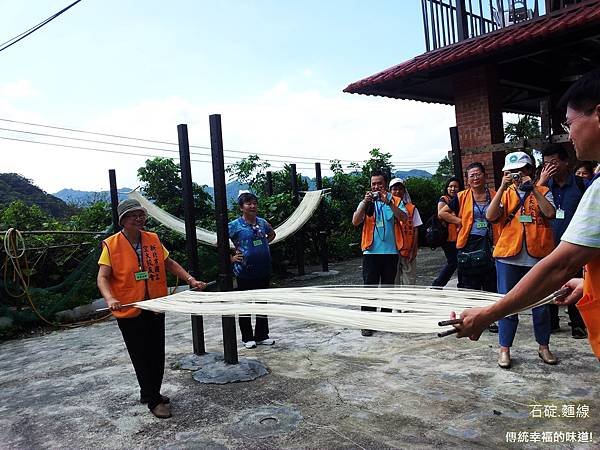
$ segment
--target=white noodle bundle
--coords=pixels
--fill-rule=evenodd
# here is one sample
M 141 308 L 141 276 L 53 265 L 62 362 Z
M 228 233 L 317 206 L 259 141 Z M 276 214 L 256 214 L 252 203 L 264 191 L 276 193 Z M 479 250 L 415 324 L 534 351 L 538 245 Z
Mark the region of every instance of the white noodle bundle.
M 270 289 L 245 291 L 213 292 L 186 291 L 166 297 L 135 303 L 137 307 L 157 312 L 177 312 L 196 315 L 229 315 L 258 314 L 288 318 L 355 328 L 363 328 L 383 331 L 413 333 L 433 333 L 441 331 L 438 322 L 449 318 L 450 311 L 461 312 L 464 308 L 488 306 L 503 296 L 499 294 L 480 291 L 457 289 L 443 289 L 420 286 L 375 287 L 367 286 L 319 286 L 309 287 Z M 367 306 L 391 309 L 395 312 L 389 313 L 360 311 L 359 306 Z M 538 306 L 553 300 L 549 297 L 532 306 Z

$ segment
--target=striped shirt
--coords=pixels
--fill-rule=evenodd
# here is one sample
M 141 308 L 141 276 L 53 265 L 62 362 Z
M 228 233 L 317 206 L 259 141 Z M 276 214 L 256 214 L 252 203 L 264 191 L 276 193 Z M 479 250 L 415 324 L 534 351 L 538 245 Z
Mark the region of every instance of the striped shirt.
M 583 196 L 575 213 L 567 229 L 563 235 L 561 240 L 578 245 L 595 248 L 600 248 L 600 179 L 596 179 L 588 188 Z

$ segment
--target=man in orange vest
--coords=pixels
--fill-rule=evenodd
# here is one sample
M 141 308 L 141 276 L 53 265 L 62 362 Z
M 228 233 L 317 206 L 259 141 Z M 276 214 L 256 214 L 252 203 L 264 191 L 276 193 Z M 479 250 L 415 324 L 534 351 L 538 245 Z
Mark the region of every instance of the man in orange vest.
M 357 226 L 363 224 L 361 243 L 361 248 L 363 252 L 363 262 L 362 267 L 364 285 L 393 285 L 396 274 L 399 252 L 403 246 L 403 241 L 401 224 L 408 219 L 406 214 L 399 208 L 400 198 L 394 197 L 386 191 L 386 177 L 382 171 L 374 171 L 371 176 L 371 190 L 366 192 L 363 199 L 358 205 L 352 217 L 352 225 Z M 371 336 L 374 331 L 366 329 L 361 330 L 362 336 Z M 361 306 L 362 311 L 376 311 L 375 307 Z M 382 309 L 383 312 L 390 312 L 390 309 Z
M 499 301 L 488 307 L 467 309 L 460 314 L 462 322 L 456 325 L 458 337 L 468 337 L 473 340 L 477 340 L 487 325 L 529 306 L 550 294 L 562 286 L 571 289 L 571 293 L 556 302 L 560 304 L 576 304 L 588 329 L 588 338 L 595 356 L 600 359 L 600 219 L 600 182 L 596 176 L 586 191 L 569 225 L 556 249 L 536 265 Z M 566 120 L 562 125 L 569 134 L 579 160 L 600 160 L 600 71 L 596 70 L 583 76 L 564 94 L 562 104 L 566 105 Z M 585 265 L 584 278 L 570 278 Z M 456 314 L 452 311 L 451 318 L 455 318 Z
M 147 404 L 152 414 L 159 418 L 171 418 L 170 399 L 160 393 L 164 371 L 165 353 L 165 315 L 160 314 L 126 305 L 139 301 L 167 296 L 167 271 L 185 281 L 192 288 L 205 289 L 206 283 L 198 281 L 169 256 L 169 252 L 163 247 L 157 235 L 143 230 L 148 214 L 136 199 L 125 199 L 118 204 L 117 210 L 122 230 L 104 240 L 102 252 L 98 262 L 99 268 L 97 283 L 100 291 L 107 303 L 109 309 L 116 318 L 133 365 L 140 388 L 140 402 Z

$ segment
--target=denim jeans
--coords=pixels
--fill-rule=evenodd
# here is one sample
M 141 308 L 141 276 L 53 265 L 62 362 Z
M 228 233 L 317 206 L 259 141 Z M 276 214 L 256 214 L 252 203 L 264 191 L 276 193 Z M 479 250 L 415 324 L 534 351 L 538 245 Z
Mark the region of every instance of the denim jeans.
M 531 267 L 513 265 L 496 261 L 497 283 L 498 293 L 505 294 L 512 289 L 531 268 Z M 550 337 L 550 317 L 548 305 L 543 305 L 532 309 L 534 331 L 536 342 L 540 345 L 548 345 Z M 503 347 L 511 347 L 513 343 L 519 320 L 518 315 L 514 314 L 498 321 L 499 333 L 499 344 Z

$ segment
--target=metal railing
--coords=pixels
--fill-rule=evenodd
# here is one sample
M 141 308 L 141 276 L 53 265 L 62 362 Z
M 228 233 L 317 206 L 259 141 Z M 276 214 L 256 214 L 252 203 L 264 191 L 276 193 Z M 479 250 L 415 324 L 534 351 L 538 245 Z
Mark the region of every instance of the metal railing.
M 421 0 L 425 39 L 427 51 L 433 50 L 470 38 L 485 34 L 500 28 L 535 18 L 550 12 L 580 3 L 583 0 L 493 0 Z

